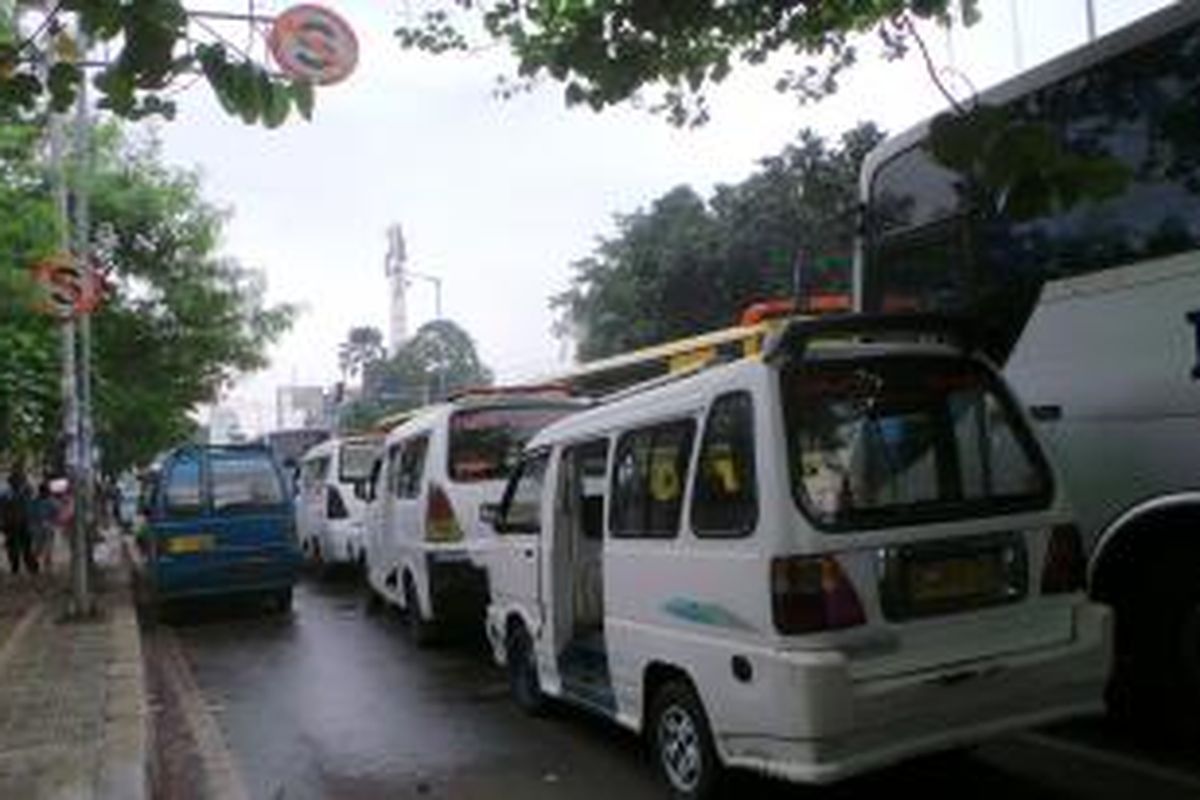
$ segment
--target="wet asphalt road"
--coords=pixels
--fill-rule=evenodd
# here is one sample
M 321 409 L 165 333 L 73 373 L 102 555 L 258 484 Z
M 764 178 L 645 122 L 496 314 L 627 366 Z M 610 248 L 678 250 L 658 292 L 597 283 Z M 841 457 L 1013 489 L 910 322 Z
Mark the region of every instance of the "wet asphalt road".
M 247 607 L 189 608 L 186 621 L 143 626 L 155 719 L 157 797 L 174 799 L 207 798 L 290 800 L 302 798 L 621 798 L 666 798 L 632 736 L 571 709 L 556 709 L 543 718 L 526 718 L 508 699 L 504 675 L 491 665 L 481 640 L 451 642 L 433 650 L 417 650 L 394 613 L 367 614 L 356 582 L 308 580 L 298 586 L 293 615 L 275 617 Z M 1081 798 L 1159 800 L 1200 797 L 1200 749 L 1183 746 L 1153 751 L 1118 739 L 1093 720 L 996 743 L 966 755 L 926 759 L 814 793 L 749 775 L 735 775 L 727 788 L 729 797 L 914 798 L 1022 798 L 1026 800 Z

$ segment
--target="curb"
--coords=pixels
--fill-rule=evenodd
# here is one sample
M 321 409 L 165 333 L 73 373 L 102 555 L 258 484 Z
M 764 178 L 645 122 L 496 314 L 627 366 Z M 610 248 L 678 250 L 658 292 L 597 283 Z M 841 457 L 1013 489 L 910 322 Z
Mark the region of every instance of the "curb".
M 109 625 L 114 657 L 107 667 L 107 687 L 99 771 L 97 777 L 96 798 L 116 800 L 144 800 L 149 797 L 150 766 L 149 751 L 151 717 L 148 706 L 146 680 L 138 622 L 132 594 L 132 573 L 126 540 L 121 536 L 121 552 L 117 566 L 119 580 L 112 590 Z

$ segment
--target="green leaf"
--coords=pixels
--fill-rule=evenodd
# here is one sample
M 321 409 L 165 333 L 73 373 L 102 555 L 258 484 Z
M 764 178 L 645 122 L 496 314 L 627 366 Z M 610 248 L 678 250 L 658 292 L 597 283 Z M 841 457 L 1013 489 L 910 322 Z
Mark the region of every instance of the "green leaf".
M 77 94 L 77 88 L 83 77 L 82 70 L 73 64 L 63 63 L 57 63 L 51 69 L 48 76 L 47 87 L 51 97 L 51 109 L 57 113 L 63 113 L 73 104 Z
M 293 81 L 291 88 L 291 94 L 296 106 L 297 110 L 301 117 L 307 121 L 311 121 L 314 107 L 314 91 L 313 86 L 310 82 L 304 81 Z
M 271 129 L 278 128 L 286 119 L 290 110 L 291 100 L 288 91 L 281 85 L 270 78 L 264 71 L 261 76 L 263 84 L 261 90 L 264 97 L 263 119 L 265 126 Z

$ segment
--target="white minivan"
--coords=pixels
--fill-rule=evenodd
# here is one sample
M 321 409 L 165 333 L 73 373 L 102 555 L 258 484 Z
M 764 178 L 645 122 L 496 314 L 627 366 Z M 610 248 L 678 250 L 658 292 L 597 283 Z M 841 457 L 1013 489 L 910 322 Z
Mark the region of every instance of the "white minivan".
M 443 622 L 465 620 L 480 624 L 488 597 L 486 566 L 480 554 L 494 536 L 490 527 L 480 521 L 482 507 L 497 504 L 508 475 L 525 442 L 542 427 L 584 406 L 560 391 L 507 389 L 476 390 L 417 413 L 387 434 L 372 513 L 376 515 L 367 547 L 366 570 L 370 590 L 405 613 L 417 643 L 428 643 Z
M 497 509 L 486 630 L 498 664 L 506 665 L 516 702 L 536 710 L 547 696 L 569 700 L 644 733 L 673 795 L 692 798 L 710 795 L 723 767 L 741 767 L 807 783 L 826 783 L 920 754 L 966 746 L 998 734 L 1100 709 L 1110 650 L 1109 612 L 1086 599 L 1081 541 L 1059 483 L 1017 402 L 993 369 L 934 318 L 851 317 L 792 323 L 767 341 L 763 354 L 629 392 L 548 427 L 530 441 Z
M 298 534 L 302 550 L 308 560 L 325 567 L 343 564 L 362 566 L 364 555 L 364 530 L 368 481 L 380 448 L 380 437 L 363 436 L 329 439 L 308 450 L 301 459 L 295 507 Z

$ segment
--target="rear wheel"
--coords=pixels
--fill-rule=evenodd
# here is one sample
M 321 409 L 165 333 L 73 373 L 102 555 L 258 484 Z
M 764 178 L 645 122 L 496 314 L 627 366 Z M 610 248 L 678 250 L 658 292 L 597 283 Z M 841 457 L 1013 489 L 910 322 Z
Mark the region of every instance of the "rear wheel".
M 701 702 L 688 682 L 681 680 L 671 680 L 658 690 L 652 702 L 648 733 L 655 765 L 673 796 L 682 800 L 705 800 L 714 796 L 721 780 L 722 767 L 717 756 L 710 729 Z
M 523 625 L 518 624 L 513 626 L 507 638 L 506 649 L 506 663 L 510 692 L 517 705 L 528 714 L 539 715 L 545 708 L 545 697 L 541 689 L 536 663 L 536 655 L 530 636 Z
M 419 647 L 426 647 L 432 644 L 434 639 L 434 625 L 423 615 L 420 605 L 414 582 L 410 574 L 406 574 L 404 580 L 405 615 L 409 631 L 415 644 Z
M 277 590 L 272 593 L 270 603 L 272 611 L 281 614 L 287 614 L 291 611 L 293 600 L 293 590 L 290 586 L 286 588 Z
M 1117 661 L 1107 698 L 1110 713 L 1123 725 L 1131 724 L 1144 733 L 1194 733 L 1200 706 L 1200 569 L 1185 559 L 1158 561 L 1145 573 L 1134 589 L 1117 602 Z

